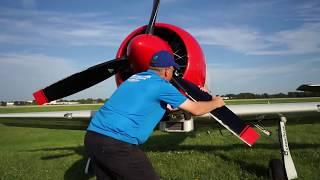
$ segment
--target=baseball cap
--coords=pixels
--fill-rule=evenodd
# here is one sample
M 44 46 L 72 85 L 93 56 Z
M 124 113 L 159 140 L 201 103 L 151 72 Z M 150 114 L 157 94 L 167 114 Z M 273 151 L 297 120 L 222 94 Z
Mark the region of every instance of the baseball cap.
M 167 52 L 169 51 L 161 50 L 163 51 L 159 51 L 154 54 L 151 59 L 150 66 L 155 67 L 168 67 L 172 66 L 176 68 L 177 69 L 179 69 L 181 67 L 175 62 L 174 57 L 171 53 Z

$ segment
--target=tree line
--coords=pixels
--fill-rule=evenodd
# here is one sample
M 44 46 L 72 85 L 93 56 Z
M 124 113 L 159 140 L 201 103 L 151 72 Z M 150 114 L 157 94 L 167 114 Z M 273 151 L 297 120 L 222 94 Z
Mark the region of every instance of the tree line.
M 295 98 L 312 97 L 320 97 L 320 93 L 318 92 L 288 92 L 287 94 L 283 93 L 271 94 L 266 93 L 260 94 L 248 93 L 230 94 L 222 95 L 222 97 L 227 97 L 230 99 L 258 99 L 275 98 Z

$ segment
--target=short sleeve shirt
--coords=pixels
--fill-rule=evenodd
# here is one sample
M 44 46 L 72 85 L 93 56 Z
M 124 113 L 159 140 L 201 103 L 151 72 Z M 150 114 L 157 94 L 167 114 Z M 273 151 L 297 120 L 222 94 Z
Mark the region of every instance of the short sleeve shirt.
M 175 108 L 180 106 L 187 98 L 182 94 L 170 83 L 151 70 L 136 74 L 132 76 L 119 86 L 119 88 L 114 92 L 110 98 L 97 112 L 92 119 L 87 130 L 92 131 L 132 144 L 141 144 L 145 142 L 152 133 L 154 128 L 163 116 L 166 110 L 166 105 L 169 104 Z

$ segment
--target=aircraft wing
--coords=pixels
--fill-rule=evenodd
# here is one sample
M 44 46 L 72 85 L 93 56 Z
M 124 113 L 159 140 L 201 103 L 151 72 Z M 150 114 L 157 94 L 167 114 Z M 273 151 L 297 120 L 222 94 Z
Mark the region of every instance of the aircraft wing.
M 300 86 L 296 89 L 302 91 L 316 92 L 320 92 L 320 84 L 304 84 Z
M 288 115 L 294 114 L 292 115 L 301 114 L 312 113 L 316 113 L 320 112 L 320 102 L 306 102 L 304 103 L 286 103 L 266 104 L 255 104 L 235 105 L 228 105 L 228 108 L 238 115 L 239 116 L 243 117 L 248 116 L 269 115 L 275 114 L 275 115 L 279 114 Z
M 94 115 L 95 111 L 87 110 L 82 110 L 80 111 L 62 111 L 44 112 L 36 112 L 20 113 L 16 113 L 0 114 L 0 118 L 65 118 L 69 119 L 76 118 L 90 118 Z
M 239 116 L 243 117 L 250 116 L 275 115 L 281 114 L 285 115 L 289 115 L 294 114 L 292 115 L 311 113 L 320 113 L 320 102 L 305 102 L 303 103 L 286 103 L 264 104 L 256 104 L 234 105 L 227 105 L 227 107 Z M 69 119 L 74 118 L 90 118 L 94 115 L 95 111 L 87 110 L 83 110 L 81 111 L 65 111 L 43 112 L 17 113 L 0 114 L 0 118 L 65 118 Z

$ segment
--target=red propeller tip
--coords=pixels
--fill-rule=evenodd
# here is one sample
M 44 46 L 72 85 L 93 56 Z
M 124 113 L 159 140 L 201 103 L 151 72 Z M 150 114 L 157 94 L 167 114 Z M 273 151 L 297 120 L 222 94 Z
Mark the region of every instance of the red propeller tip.
M 38 105 L 42 105 L 49 102 L 46 97 L 43 91 L 43 89 L 39 90 L 33 93 L 34 98 Z
M 240 137 L 251 146 L 258 140 L 260 136 L 253 128 L 248 125 L 244 128 L 244 130 L 240 133 Z

